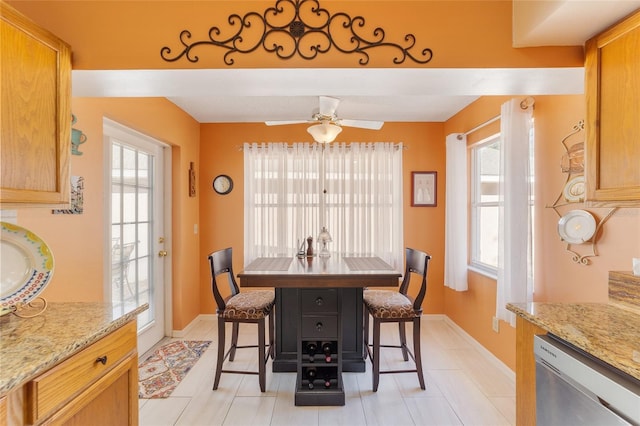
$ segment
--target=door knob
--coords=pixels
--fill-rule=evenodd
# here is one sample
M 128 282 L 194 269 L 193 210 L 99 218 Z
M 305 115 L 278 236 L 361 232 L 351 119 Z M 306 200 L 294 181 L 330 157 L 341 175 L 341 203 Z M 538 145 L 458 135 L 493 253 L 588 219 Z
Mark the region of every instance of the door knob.
M 159 251 L 158 255 L 160 256 L 158 257 L 166 257 L 168 254 L 168 252 L 164 250 L 160 250 L 162 251 Z

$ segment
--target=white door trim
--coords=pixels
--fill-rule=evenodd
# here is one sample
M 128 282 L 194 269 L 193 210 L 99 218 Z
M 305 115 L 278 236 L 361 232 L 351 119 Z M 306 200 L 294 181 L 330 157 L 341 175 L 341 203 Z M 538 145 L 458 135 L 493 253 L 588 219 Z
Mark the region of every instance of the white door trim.
M 162 148 L 164 161 L 163 168 L 163 189 L 164 203 L 163 208 L 164 248 L 169 254 L 168 259 L 164 263 L 164 307 L 164 326 L 163 332 L 164 336 L 172 336 L 172 330 L 172 250 L 172 191 L 172 153 L 171 146 L 163 142 L 103 116 L 103 142 L 104 184 L 103 199 L 105 215 L 110 215 L 111 207 L 111 143 L 110 138 L 119 136 L 123 139 L 132 135 L 151 144 L 158 145 Z M 111 250 L 111 242 L 105 237 L 111 233 L 111 223 L 103 217 L 103 235 L 105 254 Z M 104 284 L 104 300 L 111 301 L 110 286 Z M 109 282 L 110 272 L 107 264 L 104 269 L 104 283 Z M 104 128 L 108 128 L 108 135 Z

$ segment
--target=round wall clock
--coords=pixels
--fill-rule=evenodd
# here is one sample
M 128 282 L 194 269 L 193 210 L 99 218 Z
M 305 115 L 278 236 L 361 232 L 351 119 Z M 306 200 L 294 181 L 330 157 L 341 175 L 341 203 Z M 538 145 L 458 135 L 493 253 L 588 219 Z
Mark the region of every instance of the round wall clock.
M 223 195 L 227 194 L 231 192 L 233 188 L 233 182 L 231 178 L 227 175 L 219 175 L 214 178 L 212 186 L 215 191 L 219 194 Z

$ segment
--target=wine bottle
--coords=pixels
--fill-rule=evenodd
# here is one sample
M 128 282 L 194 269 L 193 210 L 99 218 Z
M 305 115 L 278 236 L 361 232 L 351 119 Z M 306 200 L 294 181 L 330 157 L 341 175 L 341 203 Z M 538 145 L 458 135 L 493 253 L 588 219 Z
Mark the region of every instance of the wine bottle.
M 317 376 L 317 372 L 315 368 L 307 368 L 306 373 L 307 378 L 310 380 L 314 380 Z
M 330 388 L 331 386 L 331 380 L 329 376 L 325 376 L 324 380 L 324 384 L 325 388 Z
M 315 368 L 307 368 L 306 371 L 306 376 L 308 379 L 309 383 L 308 385 L 309 389 L 313 389 L 314 387 L 314 381 L 317 376 L 317 372 Z
M 325 342 L 322 346 L 322 350 L 325 356 L 325 361 L 329 364 L 332 360 L 332 344 L 329 342 Z
M 314 342 L 308 342 L 306 346 L 306 351 L 309 356 L 309 362 L 313 362 L 314 360 L 314 356 L 317 351 L 317 344 Z

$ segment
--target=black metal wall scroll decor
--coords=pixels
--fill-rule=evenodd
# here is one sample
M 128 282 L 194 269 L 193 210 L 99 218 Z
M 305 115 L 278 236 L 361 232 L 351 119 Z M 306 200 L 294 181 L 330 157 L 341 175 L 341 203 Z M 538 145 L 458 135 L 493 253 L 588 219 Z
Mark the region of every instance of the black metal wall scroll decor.
M 369 51 L 376 48 L 385 47 L 395 52 L 393 64 L 403 64 L 407 58 L 419 64 L 425 64 L 431 61 L 433 54 L 431 49 L 425 48 L 416 54 L 412 53 L 416 40 L 414 34 L 405 34 L 404 45 L 385 41 L 385 30 L 377 26 L 368 36 L 364 36 L 365 19 L 361 16 L 352 17 L 345 12 L 330 13 L 327 9 L 320 7 L 319 0 L 277 0 L 274 7 L 270 7 L 262 12 L 249 12 L 242 16 L 234 14 L 228 16 L 228 21 L 232 34 L 226 36 L 218 26 L 209 28 L 208 39 L 191 41 L 192 33 L 188 30 L 183 30 L 179 37 L 184 49 L 175 55 L 169 46 L 162 47 L 160 54 L 164 61 L 173 62 L 185 57 L 189 62 L 196 63 L 200 58 L 194 53 L 194 49 L 201 46 L 216 46 L 227 50 L 223 57 L 226 65 L 234 65 L 233 53 L 244 54 L 253 52 L 261 46 L 266 52 L 273 53 L 281 59 L 289 59 L 296 55 L 306 60 L 311 60 L 333 48 L 345 54 L 353 53 L 360 56 L 359 63 L 366 66 L 369 62 Z

